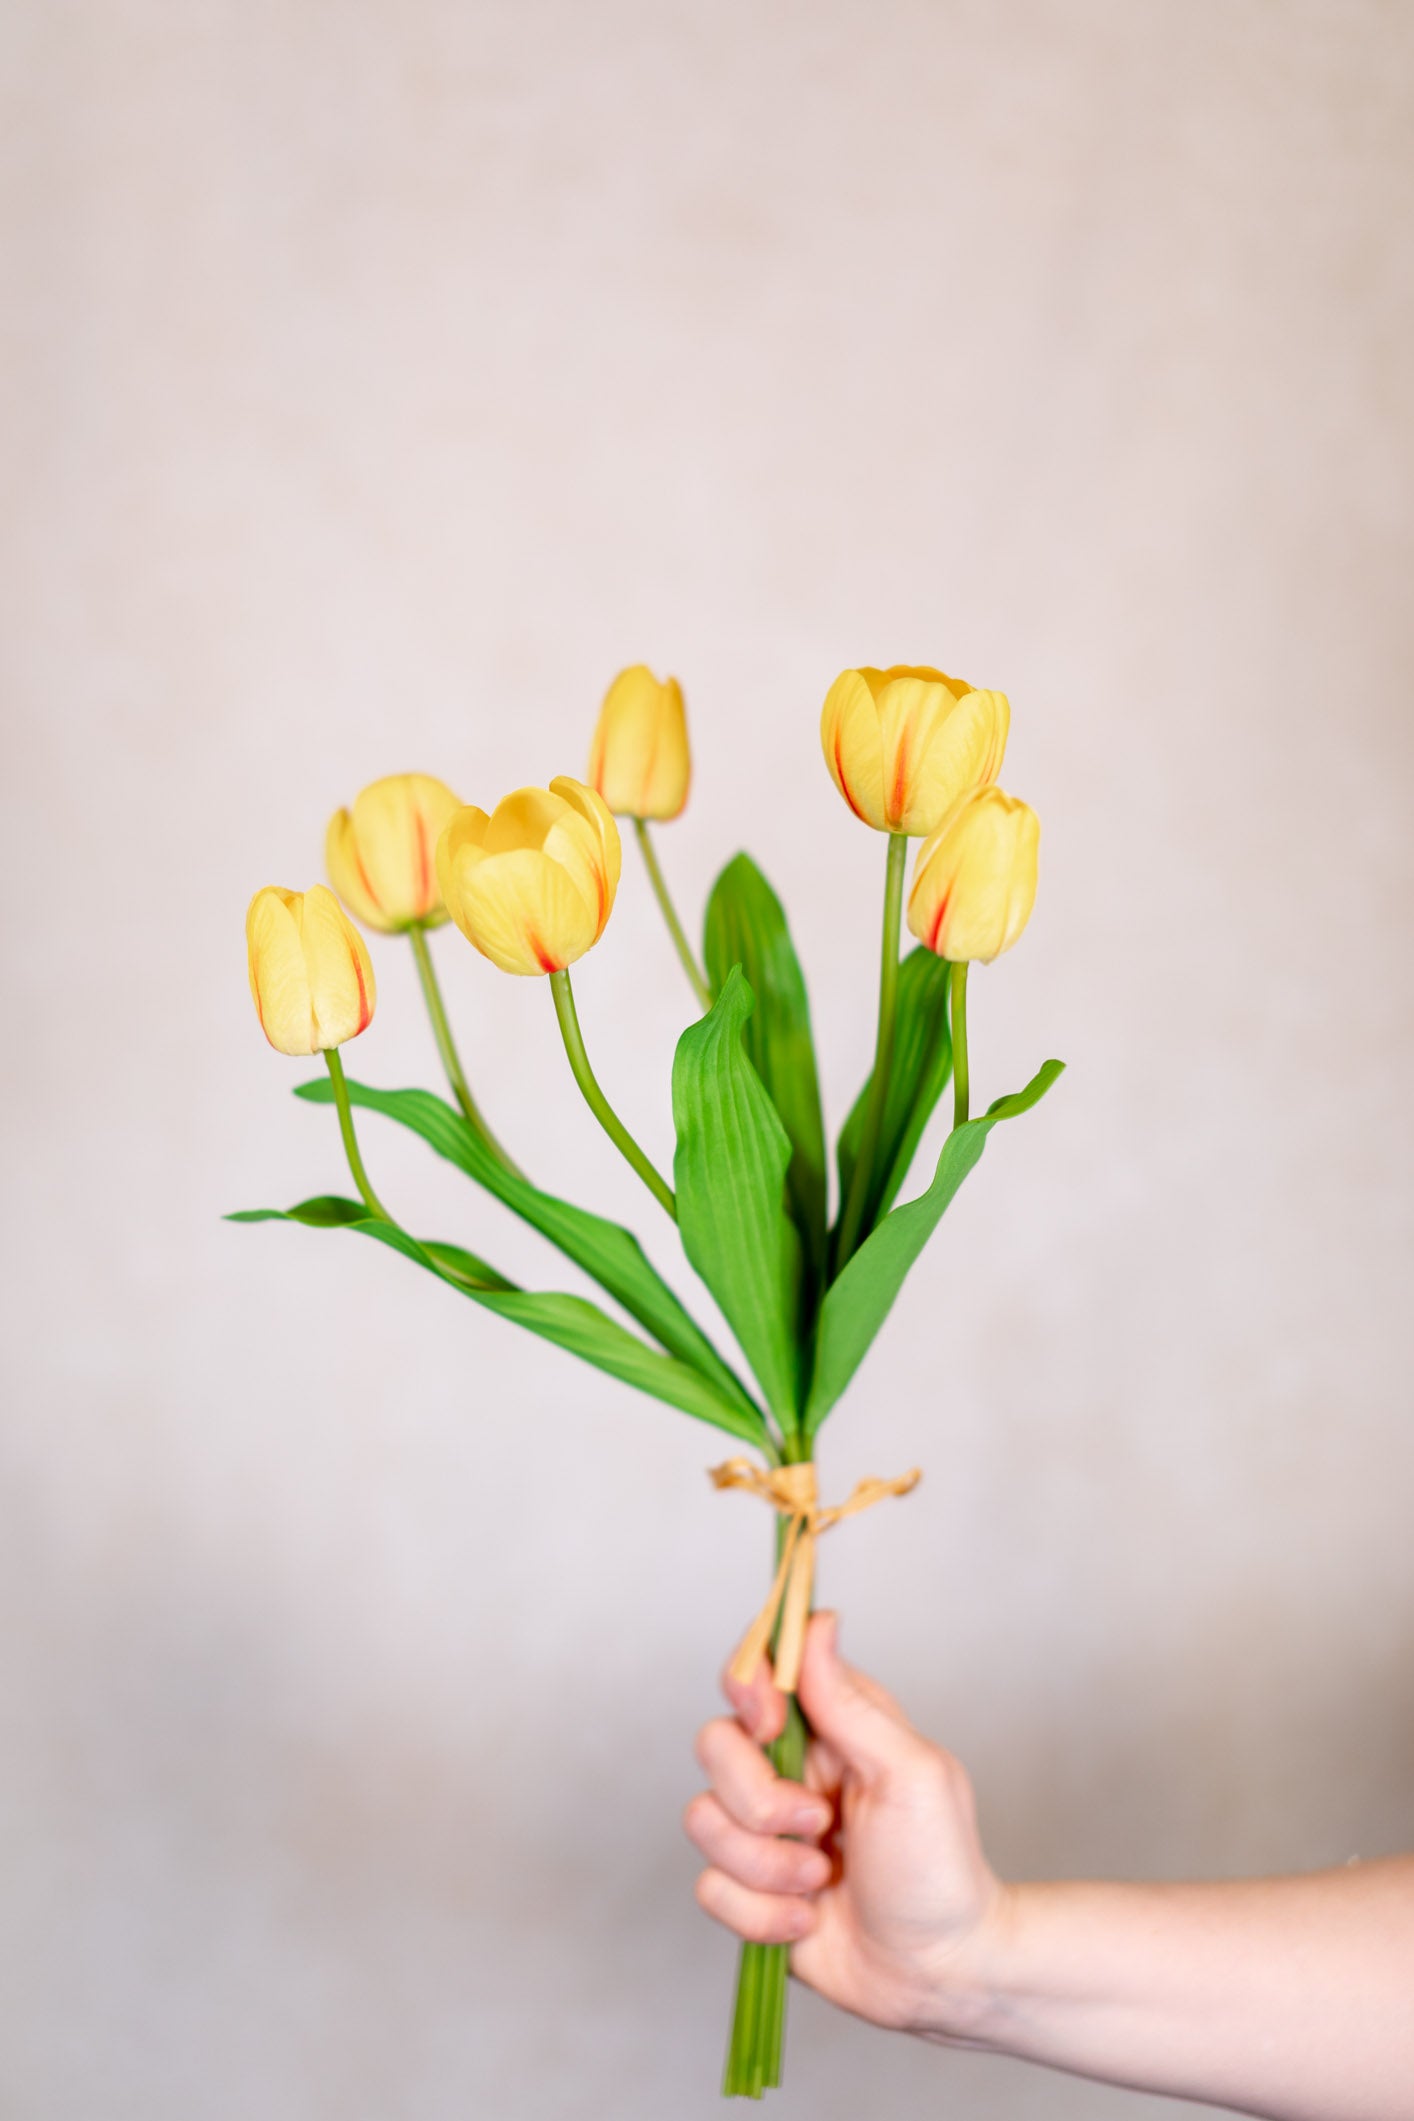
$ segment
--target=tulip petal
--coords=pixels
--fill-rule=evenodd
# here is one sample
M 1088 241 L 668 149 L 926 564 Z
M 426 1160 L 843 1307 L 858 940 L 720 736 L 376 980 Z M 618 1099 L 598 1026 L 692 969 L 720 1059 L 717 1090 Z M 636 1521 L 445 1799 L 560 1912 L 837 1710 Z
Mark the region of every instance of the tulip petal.
M 273 1048 L 291 1056 L 309 1055 L 318 1050 L 308 977 L 298 921 L 291 908 L 298 895 L 278 887 L 266 887 L 254 895 L 246 916 L 246 933 L 251 993 L 263 1031 Z
M 347 907 L 366 925 L 387 932 L 394 925 L 389 919 L 360 860 L 352 815 L 348 809 L 341 809 L 330 819 L 325 842 L 325 867 L 332 885 Z
M 909 929 L 934 953 L 953 962 L 973 961 L 990 962 L 1016 942 L 1027 924 L 1035 899 L 1040 825 L 1034 810 L 994 786 L 973 791 L 959 800 L 920 851 L 907 908 Z
M 916 834 L 932 829 L 948 806 L 949 798 L 939 802 L 929 767 L 944 749 L 944 732 L 958 705 L 941 681 L 909 672 L 886 683 L 878 694 L 877 707 L 882 765 L 883 807 L 888 830 Z
M 841 673 L 829 690 L 822 709 L 821 737 L 825 758 L 835 784 L 855 815 L 877 830 L 889 830 L 885 816 L 883 759 L 877 710 L 865 671 L 852 670 Z
M 863 666 L 859 673 L 867 683 L 876 702 L 886 687 L 898 679 L 913 678 L 944 687 L 954 699 L 959 699 L 973 688 L 965 681 L 953 678 L 931 666 L 914 666 L 896 665 L 884 670 Z
M 486 829 L 484 844 L 488 855 L 527 849 L 539 850 L 563 813 L 563 799 L 546 788 L 530 786 L 512 791 L 497 804 Z
M 586 897 L 564 865 L 537 849 L 523 848 L 468 859 L 467 849 L 449 863 L 448 901 L 458 926 L 478 950 L 505 971 L 520 975 L 536 975 L 564 969 L 592 946 L 598 935 L 598 894 Z
M 924 712 L 904 738 L 914 762 L 908 781 L 906 803 L 899 828 L 917 836 L 933 832 L 954 804 L 973 789 L 994 782 L 1003 762 L 1009 726 L 1009 704 L 1004 693 L 974 689 L 954 703 L 942 696 L 942 713 L 930 720 Z M 883 717 L 894 710 L 892 692 Z M 885 735 L 886 758 L 889 738 Z
M 690 761 L 682 689 L 675 678 L 661 682 L 641 663 L 618 673 L 605 697 L 591 748 L 587 779 L 613 813 L 666 821 L 678 815 L 686 803 L 690 778 Z
M 490 819 L 485 811 L 475 806 L 463 806 L 453 814 L 444 827 L 437 844 L 435 857 L 439 886 L 443 900 L 447 899 L 447 876 L 453 863 L 466 859 L 474 862 L 483 856 Z
M 372 895 L 384 911 L 384 925 L 398 928 L 442 914 L 435 873 L 435 847 L 442 828 L 460 806 L 458 799 L 443 783 L 428 775 L 402 774 L 375 781 L 358 795 L 353 806 L 353 830 L 363 874 Z
M 621 865 L 618 829 L 602 798 L 579 782 L 563 776 L 548 789 L 522 788 L 505 797 L 491 816 L 469 807 L 456 813 L 440 839 L 437 852 L 439 882 L 451 917 L 475 947 L 506 971 L 528 976 L 562 969 L 583 954 L 600 936 L 612 905 Z
M 546 843 L 546 852 L 565 862 L 587 899 L 592 895 L 597 907 L 596 942 L 603 932 L 614 902 L 621 872 L 621 837 L 609 806 L 597 791 L 568 776 L 558 776 L 550 782 L 550 791 L 562 800 L 575 823 L 567 816 Z M 590 874 L 582 881 L 578 861 L 581 851 L 588 861 Z M 568 847 L 575 848 L 576 861 L 568 860 Z
M 297 913 L 314 1023 L 314 1048 L 320 1050 L 338 1046 L 362 1032 L 372 1018 L 376 997 L 372 966 L 363 938 L 347 919 L 330 889 L 317 885 L 304 894 Z
M 327 887 L 316 886 L 305 895 L 270 886 L 255 895 L 248 910 L 246 924 L 250 986 L 260 1020 L 270 1044 L 289 1055 L 306 1055 L 341 1044 L 361 1032 L 371 1019 L 377 993 L 365 943 Z

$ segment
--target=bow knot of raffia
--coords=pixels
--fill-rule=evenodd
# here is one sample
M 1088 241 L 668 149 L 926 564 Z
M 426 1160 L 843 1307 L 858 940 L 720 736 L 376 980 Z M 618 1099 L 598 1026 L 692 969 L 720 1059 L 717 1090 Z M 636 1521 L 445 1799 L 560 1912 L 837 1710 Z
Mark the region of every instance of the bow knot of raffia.
M 768 1596 L 733 1657 L 728 1671 L 743 1684 L 750 1682 L 780 1620 L 774 1659 L 774 1681 L 784 1692 L 793 1693 L 797 1685 L 813 1586 L 816 1536 L 886 1497 L 907 1495 L 922 1477 L 919 1467 L 893 1480 L 867 1478 L 859 1481 L 845 1503 L 825 1508 L 818 1505 L 815 1465 L 805 1462 L 762 1468 L 739 1456 L 711 1469 L 710 1476 L 717 1489 L 745 1489 L 770 1503 L 787 1521 L 777 1572 Z

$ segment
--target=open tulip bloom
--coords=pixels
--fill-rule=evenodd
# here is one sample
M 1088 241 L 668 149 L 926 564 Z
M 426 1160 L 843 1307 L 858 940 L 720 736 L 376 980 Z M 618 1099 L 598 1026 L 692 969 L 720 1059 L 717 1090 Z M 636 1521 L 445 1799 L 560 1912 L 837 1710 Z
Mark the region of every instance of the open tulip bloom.
M 820 729 L 827 766 L 855 819 L 888 836 L 875 1063 L 835 1141 L 835 1213 L 806 987 L 782 905 L 756 864 L 740 853 L 723 868 L 708 898 L 700 963 L 673 908 L 646 826 L 675 816 L 686 799 L 690 768 L 681 690 L 637 665 L 614 682 L 595 736 L 587 784 L 567 777 L 508 796 L 490 812 L 460 805 L 443 783 L 413 774 L 376 783 L 328 828 L 330 879 L 367 926 L 410 938 L 453 1103 L 425 1088 L 379 1089 L 345 1078 L 338 1049 L 368 1025 L 375 988 L 365 945 L 328 890 L 258 892 L 247 923 L 251 989 L 269 1041 L 287 1054 L 323 1053 L 329 1074 L 296 1089 L 302 1099 L 335 1106 L 358 1198 L 333 1194 L 231 1218 L 350 1229 L 392 1248 L 456 1292 L 725 1433 L 755 1453 L 715 1469 L 716 1483 L 757 1493 L 776 1511 L 777 1561 L 771 1594 L 733 1661 L 746 1674 L 769 1648 L 791 1712 L 770 1756 L 782 1775 L 800 1776 L 807 1735 L 793 1692 L 818 1533 L 918 1478 L 862 1482 L 846 1503 L 822 1510 L 815 1495 L 815 1441 L 993 1128 L 1037 1104 L 1062 1070 L 1049 1059 L 1023 1089 L 969 1116 L 967 966 L 996 958 L 1021 936 L 1035 899 L 1038 828 L 1034 812 L 996 787 L 1010 724 L 1006 697 L 920 667 L 845 672 L 829 691 Z M 719 1350 L 627 1229 L 538 1186 L 501 1148 L 472 1100 L 433 970 L 425 932 L 447 920 L 506 973 L 547 979 L 570 1066 L 592 1112 L 643 1180 L 732 1329 L 739 1352 Z M 595 1078 L 578 1024 L 569 971 L 605 935 L 620 878 L 617 813 L 633 817 L 651 881 L 701 1011 L 678 1039 L 670 1079 L 676 1143 L 671 1185 L 639 1147 Z M 461 1244 L 411 1235 L 373 1192 L 354 1133 L 354 1107 L 399 1123 L 524 1220 L 600 1286 L 633 1326 L 583 1296 L 520 1287 Z M 755 2097 L 780 2080 L 788 1947 L 742 1945 L 724 2092 Z M 925 1128 L 952 1078 L 952 1124 L 926 1184 L 899 1204 Z M 924 837 L 907 903 L 916 948 L 899 960 L 908 837 Z

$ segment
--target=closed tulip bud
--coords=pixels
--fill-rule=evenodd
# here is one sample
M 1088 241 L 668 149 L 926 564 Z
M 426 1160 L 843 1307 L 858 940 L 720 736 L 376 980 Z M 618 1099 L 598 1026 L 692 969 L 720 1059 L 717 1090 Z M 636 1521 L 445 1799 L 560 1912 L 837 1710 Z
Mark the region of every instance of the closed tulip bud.
M 604 698 L 591 750 L 587 780 L 614 813 L 643 820 L 671 820 L 680 814 L 687 800 L 691 767 L 682 691 L 677 679 L 657 680 L 647 666 L 636 665 L 619 673 Z
M 386 933 L 402 932 L 415 924 L 438 925 L 448 917 L 436 882 L 435 849 L 443 828 L 460 806 L 460 800 L 442 781 L 422 774 L 402 774 L 379 779 L 361 791 L 351 809 L 340 809 L 331 820 L 326 835 L 325 859 L 330 881 L 351 911 L 367 926 Z
M 877 830 L 920 837 L 934 831 L 953 804 L 971 789 L 993 782 L 1001 769 L 1009 728 L 1009 704 L 1004 693 L 975 689 L 934 669 L 898 666 L 884 671 L 868 668 L 846 671 L 832 684 L 822 710 L 821 735 L 825 758 L 839 791 L 856 815 Z
M 962 798 L 920 850 L 906 912 L 909 929 L 931 951 L 950 962 L 991 961 L 1015 943 L 1027 924 L 1035 899 L 1040 826 L 1035 812 L 1026 804 L 989 785 Z
M 250 987 L 261 1025 L 270 1044 L 287 1055 L 304 1056 L 336 1047 L 362 1033 L 373 1017 L 376 993 L 373 971 L 366 944 L 326 886 L 316 886 L 304 894 L 277 887 L 263 888 L 251 901 L 246 920 Z
M 523 788 L 507 796 L 490 815 L 475 806 L 459 809 L 445 828 L 437 846 L 436 864 L 442 895 L 451 918 L 478 950 L 505 971 L 523 976 L 563 971 L 597 942 L 607 922 L 619 880 L 621 855 L 619 831 L 602 797 L 578 781 L 562 775 L 545 788 Z

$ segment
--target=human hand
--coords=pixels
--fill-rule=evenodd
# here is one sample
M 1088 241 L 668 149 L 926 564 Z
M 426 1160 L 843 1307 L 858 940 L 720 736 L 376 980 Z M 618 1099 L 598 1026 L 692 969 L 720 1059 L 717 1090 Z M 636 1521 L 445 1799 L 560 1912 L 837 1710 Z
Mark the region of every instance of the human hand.
M 791 1971 L 832 2002 L 882 2026 L 964 2041 L 979 2025 L 989 1989 L 983 1972 L 1008 1917 L 1007 1890 L 992 1873 L 979 1843 L 970 1781 L 958 1760 L 917 1733 L 884 1688 L 838 1658 L 836 1616 L 821 1612 L 809 1622 L 798 1697 L 811 1729 L 803 1786 L 778 1777 L 760 1748 L 780 1734 L 787 1704 L 764 1663 L 749 1687 L 726 1677 L 722 1686 L 737 1714 L 708 1722 L 699 1733 L 696 1754 L 712 1785 L 685 1809 L 686 1833 L 709 1862 L 697 1881 L 697 1899 L 707 1912 L 746 1940 L 791 1943 Z

